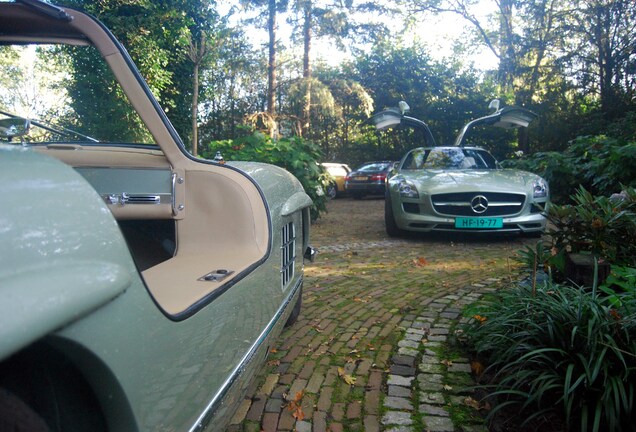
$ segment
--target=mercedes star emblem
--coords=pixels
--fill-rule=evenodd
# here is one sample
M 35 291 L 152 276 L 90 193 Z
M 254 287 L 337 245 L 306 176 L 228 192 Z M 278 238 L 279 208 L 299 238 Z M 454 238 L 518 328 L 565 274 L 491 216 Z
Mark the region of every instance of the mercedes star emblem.
M 471 201 L 471 207 L 474 212 L 478 214 L 483 214 L 481 213 L 487 212 L 486 211 L 488 207 L 488 201 L 486 197 L 482 195 L 476 195 Z

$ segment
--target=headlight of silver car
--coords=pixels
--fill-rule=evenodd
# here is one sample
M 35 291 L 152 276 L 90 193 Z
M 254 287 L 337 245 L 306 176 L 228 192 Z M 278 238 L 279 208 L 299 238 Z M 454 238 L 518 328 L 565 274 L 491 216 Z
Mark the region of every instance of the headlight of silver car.
M 419 198 L 419 194 L 416 187 L 415 186 L 412 182 L 405 180 L 401 180 L 398 187 L 399 187 L 399 192 L 401 197 L 414 198 Z
M 548 192 L 548 185 L 546 181 L 542 179 L 538 179 L 533 182 L 533 197 L 536 198 L 542 198 L 547 196 Z

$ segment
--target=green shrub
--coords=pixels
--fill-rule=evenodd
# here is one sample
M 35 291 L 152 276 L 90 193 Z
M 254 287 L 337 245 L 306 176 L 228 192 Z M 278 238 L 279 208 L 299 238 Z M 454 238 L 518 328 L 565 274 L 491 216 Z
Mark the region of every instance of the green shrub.
M 268 163 L 284 168 L 294 175 L 300 182 L 313 201 L 311 213 L 314 220 L 318 218 L 321 212 L 326 210 L 326 197 L 324 193 L 324 187 L 328 181 L 327 175 L 317 163 L 321 158 L 321 151 L 317 145 L 298 137 L 287 139 L 273 140 L 267 136 L 258 132 L 253 134 L 232 140 L 213 141 L 201 152 L 201 156 L 211 160 L 219 150 L 226 161 L 248 161 Z
M 617 138 L 602 135 L 579 137 L 572 141 L 564 152 L 541 152 L 519 158 L 505 161 L 504 166 L 526 170 L 540 175 L 547 180 L 550 185 L 552 201 L 559 203 L 568 202 L 568 198 L 581 186 L 595 195 L 609 196 L 614 193 L 619 192 L 618 188 L 622 185 L 636 187 L 636 143 L 633 136 Z
M 581 187 L 571 198 L 574 204 L 570 205 L 552 205 L 549 209 L 549 218 L 551 225 L 548 231 L 552 239 L 552 248 L 554 255 L 565 252 L 588 252 L 617 265 L 636 265 L 636 191 L 629 187 L 618 197 L 593 196 L 590 192 Z
M 569 429 L 604 431 L 634 430 L 635 414 L 633 410 L 636 390 L 636 301 L 633 294 L 617 295 L 620 302 L 610 302 L 607 297 L 598 296 L 596 290 L 588 291 L 574 287 L 556 285 L 547 280 L 539 284 L 521 284 L 489 298 L 469 312 L 475 316 L 464 329 L 468 342 L 487 367 L 485 376 L 490 376 L 492 381 L 482 384 L 491 392 L 493 406 L 490 417 L 506 407 L 514 406 L 527 422 L 550 412 L 560 412 Z

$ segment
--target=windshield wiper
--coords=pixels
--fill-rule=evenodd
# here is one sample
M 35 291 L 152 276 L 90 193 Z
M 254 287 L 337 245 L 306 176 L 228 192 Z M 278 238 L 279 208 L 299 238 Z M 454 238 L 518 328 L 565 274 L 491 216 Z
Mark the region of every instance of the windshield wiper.
M 63 137 L 77 136 L 88 140 L 94 142 L 100 142 L 98 139 L 88 136 L 68 128 L 60 127 L 53 127 L 33 119 L 29 119 L 31 125 L 33 125 L 48 131 L 59 135 Z M 0 114 L 13 118 L 21 118 L 21 116 L 2 111 L 0 111 Z

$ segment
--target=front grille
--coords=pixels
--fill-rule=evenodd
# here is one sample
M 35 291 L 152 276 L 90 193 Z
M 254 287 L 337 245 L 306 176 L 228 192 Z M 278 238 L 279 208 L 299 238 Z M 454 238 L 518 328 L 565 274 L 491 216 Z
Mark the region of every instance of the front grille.
M 281 256 L 281 278 L 283 289 L 291 281 L 294 275 L 296 257 L 295 252 L 296 237 L 295 226 L 293 222 L 291 222 L 282 227 Z
M 465 216 L 469 217 L 473 216 L 487 217 L 513 215 L 520 213 L 523 208 L 526 196 L 522 194 L 504 193 L 480 192 L 465 192 L 463 193 L 450 193 L 433 195 L 432 198 L 433 207 L 439 214 L 451 216 Z M 486 198 L 480 200 L 481 204 L 485 206 L 485 211 L 479 212 L 474 210 L 472 203 L 477 203 L 477 197 L 481 197 Z

